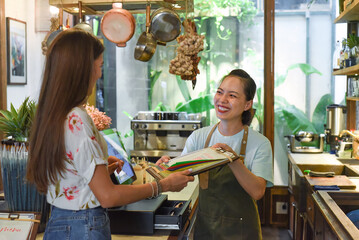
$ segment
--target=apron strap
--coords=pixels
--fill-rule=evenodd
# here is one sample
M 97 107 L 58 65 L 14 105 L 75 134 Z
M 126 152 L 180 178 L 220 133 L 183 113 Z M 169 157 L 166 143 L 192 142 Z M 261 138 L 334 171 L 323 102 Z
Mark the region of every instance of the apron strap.
M 243 137 L 242 139 L 240 153 L 239 158 L 244 164 L 244 160 L 246 152 L 246 147 L 248 136 L 248 125 L 244 125 L 244 130 Z
M 200 173 L 199 176 L 199 184 L 202 190 L 203 189 L 207 189 L 208 187 L 209 176 L 209 172 L 207 170 L 206 172 Z M 217 127 L 220 122 L 214 125 L 214 126 L 211 130 L 207 137 L 204 148 L 207 148 L 208 146 L 213 133 Z
M 248 126 L 246 125 L 244 125 L 244 131 L 242 140 L 241 145 L 240 153 L 239 158 L 243 163 L 244 161 L 246 151 L 246 147 L 248 135 Z M 200 174 L 199 175 L 199 184 L 201 188 L 202 189 L 206 189 L 208 188 L 209 176 L 209 171 L 207 171 Z M 207 137 L 204 148 L 207 148 L 209 144 L 211 138 L 215 129 L 216 129 L 220 122 L 218 122 L 211 130 Z
M 214 126 L 211 130 L 207 137 L 204 148 L 207 148 L 211 139 L 211 138 L 213 134 L 213 133 L 219 124 L 221 122 L 218 122 L 218 123 L 214 125 Z

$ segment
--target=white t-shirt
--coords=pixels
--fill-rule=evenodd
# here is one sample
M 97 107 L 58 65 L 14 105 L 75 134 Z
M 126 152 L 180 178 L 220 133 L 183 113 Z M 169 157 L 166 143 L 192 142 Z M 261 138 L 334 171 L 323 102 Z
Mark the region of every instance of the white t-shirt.
M 65 141 L 66 157 L 65 163 L 66 171 L 63 175 L 63 177 L 58 177 L 59 181 L 54 185 L 49 186 L 47 194 L 47 202 L 62 209 L 76 210 L 94 208 L 101 205 L 96 198 L 88 185 L 93 176 L 96 165 L 108 165 L 107 145 L 103 137 L 96 128 L 93 121 L 84 108 L 80 107 L 74 107 L 67 116 L 64 127 L 65 133 L 64 137 Z
M 268 139 L 264 136 L 251 128 L 249 128 L 246 151 L 244 162 L 245 166 L 255 175 L 263 178 L 267 181 L 267 187 L 273 186 L 273 173 L 272 154 L 272 150 L 271 145 Z M 203 149 L 206 141 L 207 137 L 214 125 L 206 127 L 197 130 L 192 133 L 187 140 L 182 155 L 188 153 L 198 150 Z M 223 143 L 229 146 L 238 154 L 240 153 L 241 143 L 243 136 L 243 130 L 236 134 L 232 136 L 223 136 L 219 131 L 217 127 L 213 134 L 209 143 L 209 147 L 217 143 Z

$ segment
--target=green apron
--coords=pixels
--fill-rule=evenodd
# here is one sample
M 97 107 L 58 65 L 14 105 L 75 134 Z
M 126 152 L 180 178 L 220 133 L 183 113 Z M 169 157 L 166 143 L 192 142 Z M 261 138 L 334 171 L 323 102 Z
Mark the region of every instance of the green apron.
M 200 188 L 199 193 L 199 207 L 196 219 L 194 231 L 194 240 L 216 240 L 247 239 L 254 240 L 262 238 L 259 216 L 256 203 L 245 190 L 241 187 L 228 165 L 216 168 L 209 171 L 208 180 L 208 188 L 204 189 Z M 205 148 L 207 146 L 214 130 L 218 124 L 216 124 L 208 135 Z M 242 139 L 241 154 L 246 152 L 243 148 L 243 141 Z M 249 131 L 244 132 L 248 134 Z

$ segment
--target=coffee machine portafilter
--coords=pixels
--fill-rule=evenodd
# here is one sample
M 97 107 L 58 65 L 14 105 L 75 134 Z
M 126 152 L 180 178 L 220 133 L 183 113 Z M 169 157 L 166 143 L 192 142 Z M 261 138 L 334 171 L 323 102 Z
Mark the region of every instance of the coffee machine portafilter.
M 334 104 L 332 104 L 327 106 L 326 110 L 326 114 L 327 120 L 325 126 L 324 124 L 326 139 L 326 143 L 330 145 L 330 150 L 331 154 L 336 152 L 336 148 L 340 139 L 339 134 L 340 136 L 341 131 L 346 129 L 347 111 L 346 106 L 342 105 Z

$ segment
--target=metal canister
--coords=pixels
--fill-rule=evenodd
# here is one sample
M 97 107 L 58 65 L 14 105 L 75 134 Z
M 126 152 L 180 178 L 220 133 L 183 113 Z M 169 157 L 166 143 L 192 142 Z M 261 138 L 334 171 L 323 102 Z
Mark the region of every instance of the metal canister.
M 346 106 L 342 105 L 334 104 L 330 104 L 332 105 L 328 105 L 326 110 L 327 112 L 327 116 L 326 129 L 331 132 L 330 133 L 331 136 L 339 136 L 339 135 L 341 131 L 346 129 L 347 111 Z

